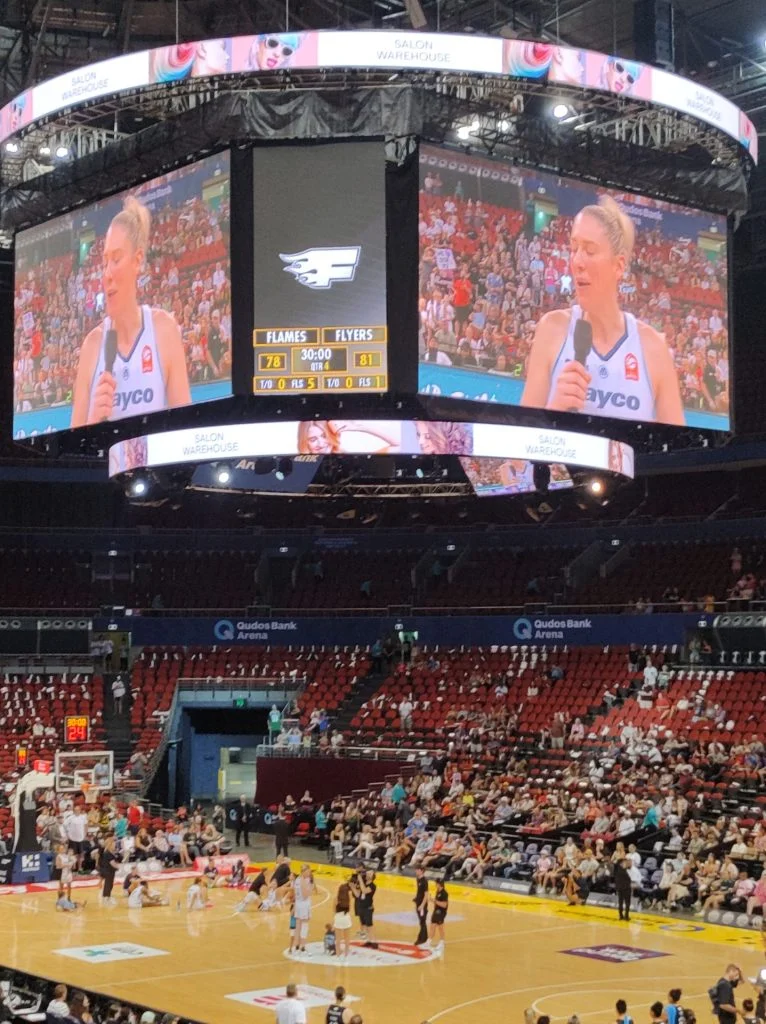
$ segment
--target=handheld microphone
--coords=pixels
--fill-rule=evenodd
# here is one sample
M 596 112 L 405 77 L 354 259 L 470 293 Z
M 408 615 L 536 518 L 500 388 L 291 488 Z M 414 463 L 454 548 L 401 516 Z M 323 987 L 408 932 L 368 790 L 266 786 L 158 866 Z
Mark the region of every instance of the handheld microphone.
M 587 358 L 591 351 L 593 346 L 593 332 L 591 323 L 582 319 L 578 319 L 575 325 L 573 341 L 574 347 L 574 357 L 577 362 L 584 366 L 586 365 Z
M 116 330 L 110 328 L 106 333 L 104 349 L 104 367 L 106 372 L 113 373 L 114 365 L 116 359 L 117 349 L 117 334 Z M 578 321 L 578 325 L 583 321 Z M 575 338 L 575 346 L 576 344 L 576 336 Z
M 587 360 L 593 346 L 593 332 L 591 323 L 581 318 L 576 321 L 573 338 L 574 356 L 575 361 L 585 367 Z M 578 408 L 571 408 L 570 412 L 579 412 Z

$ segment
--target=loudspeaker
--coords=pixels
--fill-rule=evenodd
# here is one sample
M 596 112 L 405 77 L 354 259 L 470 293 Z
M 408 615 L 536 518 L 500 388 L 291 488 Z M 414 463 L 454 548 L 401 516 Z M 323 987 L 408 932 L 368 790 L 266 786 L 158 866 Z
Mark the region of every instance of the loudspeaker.
M 546 493 L 549 487 L 551 475 L 550 465 L 543 463 L 535 463 L 533 467 L 533 479 L 536 491 L 542 493 Z
M 634 7 L 634 48 L 636 60 L 658 66 L 670 71 L 675 70 L 675 52 L 674 9 L 671 0 L 636 0 Z

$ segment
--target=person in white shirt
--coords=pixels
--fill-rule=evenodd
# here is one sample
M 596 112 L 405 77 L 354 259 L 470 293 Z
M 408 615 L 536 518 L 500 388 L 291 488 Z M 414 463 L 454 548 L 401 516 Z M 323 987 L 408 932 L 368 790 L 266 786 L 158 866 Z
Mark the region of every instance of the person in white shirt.
M 297 986 L 293 983 L 289 983 L 286 987 L 286 997 L 277 1004 L 275 1011 L 275 1024 L 307 1024 L 307 1018 L 304 1004 L 299 999 L 297 993 Z
M 45 1012 L 48 1017 L 72 1019 L 69 1016 L 69 1008 L 66 1001 L 68 992 L 66 986 L 62 984 L 57 984 L 53 991 L 53 998 L 49 1003 Z
M 398 710 L 400 718 L 401 729 L 404 731 L 410 731 L 412 727 L 412 717 L 413 705 L 411 699 L 404 697 L 399 705 Z
M 83 809 L 80 805 L 74 812 L 65 819 L 64 826 L 71 850 L 76 857 L 77 871 L 81 869 L 83 861 L 87 848 L 86 844 L 88 825 L 88 819 Z
M 128 897 L 128 907 L 131 909 L 138 909 L 146 907 L 163 906 L 168 906 L 168 900 L 164 898 L 158 893 L 154 893 L 150 892 L 147 880 L 141 880 L 130 893 Z
M 627 810 L 625 810 L 619 821 L 617 830 L 618 836 L 623 837 L 635 831 L 635 823 Z
M 123 704 L 126 693 L 126 689 L 125 684 L 121 676 L 117 675 L 112 684 L 112 691 L 115 714 L 119 715 L 123 715 Z
M 186 896 L 186 906 L 187 910 L 205 910 L 205 896 L 203 893 L 202 880 L 200 877 L 196 877 L 188 888 Z
M 652 691 L 656 685 L 658 674 L 658 670 L 652 663 L 650 659 L 647 659 L 647 663 L 643 672 L 644 685 Z

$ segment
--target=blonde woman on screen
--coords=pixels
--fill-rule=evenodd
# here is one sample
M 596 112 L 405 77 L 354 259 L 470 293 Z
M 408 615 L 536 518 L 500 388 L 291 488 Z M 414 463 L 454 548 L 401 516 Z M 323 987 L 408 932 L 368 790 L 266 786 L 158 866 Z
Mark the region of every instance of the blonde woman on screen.
M 383 442 L 383 447 L 375 448 L 371 453 L 366 447 L 362 450 L 362 454 L 375 453 L 387 453 L 399 450 L 401 442 L 398 436 L 398 423 L 392 422 L 389 429 L 380 422 L 350 421 L 317 421 L 301 421 L 298 426 L 298 454 L 324 455 L 331 454 L 354 454 L 343 444 L 343 435 L 354 433 L 365 434 Z
M 473 450 L 473 442 L 472 425 L 458 422 L 442 422 L 416 421 L 415 425 L 421 453 L 428 455 L 470 455 Z
M 666 337 L 620 307 L 619 285 L 629 266 L 635 238 L 634 223 L 612 198 L 602 196 L 598 205 L 585 206 L 574 219 L 570 240 L 570 270 L 574 283 L 576 303 L 569 309 L 547 312 L 538 323 L 528 362 L 526 383 L 521 402 L 523 406 L 641 421 L 683 425 L 685 421 L 677 373 Z M 583 362 L 577 361 L 575 351 L 575 328 L 580 319 L 587 323 L 588 350 Z
M 75 427 L 150 413 L 191 403 L 189 380 L 181 334 L 175 319 L 165 311 L 138 302 L 138 280 L 143 267 L 149 243 L 151 221 L 149 210 L 133 196 L 126 198 L 123 209 L 113 218 L 104 240 L 102 286 L 105 297 L 106 318 L 86 336 L 81 348 L 74 393 L 71 426 Z

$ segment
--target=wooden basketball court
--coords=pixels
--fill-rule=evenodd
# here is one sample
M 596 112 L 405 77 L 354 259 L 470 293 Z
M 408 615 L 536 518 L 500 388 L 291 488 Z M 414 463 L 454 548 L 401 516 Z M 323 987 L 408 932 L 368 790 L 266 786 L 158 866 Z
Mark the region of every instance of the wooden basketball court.
M 316 1003 L 340 983 L 358 1000 L 351 1005 L 367 1024 L 437 1024 L 521 1024 L 526 1006 L 564 1021 L 575 1012 L 582 1020 L 607 1024 L 615 1019 L 614 1001 L 622 995 L 638 1024 L 648 1020 L 647 1007 L 673 987 L 683 988 L 683 1005 L 695 1009 L 700 1023 L 711 1019 L 707 991 L 733 959 L 750 978 L 765 963 L 759 935 L 736 929 L 639 915 L 629 924 L 618 922 L 614 911 L 597 908 L 568 908 L 559 903 L 452 885 L 445 955 L 423 958 L 411 946 L 416 934 L 412 912 L 413 880 L 379 875 L 375 918 L 380 951 L 355 950 L 351 958 L 358 966 L 323 961 L 321 953 L 299 959 L 287 959 L 288 923 L 287 912 L 233 914 L 239 894 L 218 888 L 211 896 L 215 906 L 202 912 L 185 911 L 186 880 L 151 885 L 166 892 L 171 906 L 130 911 L 121 896 L 116 907 L 101 907 L 97 889 L 79 889 L 76 898 L 89 901 L 84 911 L 67 914 L 54 911 L 55 892 L 2 896 L 4 964 L 215 1024 L 272 1023 L 271 991 L 295 980 Z M 315 865 L 319 894 L 314 908 L 310 941 L 320 944 L 338 882 L 349 873 L 326 865 Z M 324 1008 L 316 1005 L 307 1013 L 311 1024 L 324 1023 Z M 740 987 L 737 997 L 752 995 L 750 985 Z

